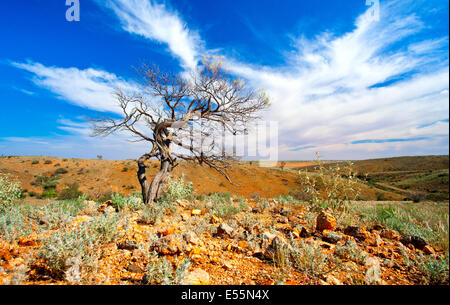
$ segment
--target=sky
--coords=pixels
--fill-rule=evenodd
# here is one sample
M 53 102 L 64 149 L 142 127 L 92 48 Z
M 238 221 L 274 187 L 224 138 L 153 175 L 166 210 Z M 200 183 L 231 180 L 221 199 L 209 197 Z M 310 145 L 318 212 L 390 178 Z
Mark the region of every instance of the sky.
M 144 63 L 157 64 L 161 69 L 182 75 L 196 68 L 205 55 L 218 56 L 232 75 L 242 78 L 250 89 L 264 88 L 271 100 L 271 107 L 263 113 L 263 120 L 277 123 L 277 158 L 283 160 L 312 160 L 319 151 L 323 159 L 363 159 L 402 156 L 449 154 L 449 2 L 444 0 L 367 0 L 282 0 L 157 1 L 153 0 L 79 0 L 79 20 L 67 21 L 66 14 L 76 1 L 54 0 L 0 0 L 0 104 L 0 155 L 41 155 L 84 158 L 133 159 L 150 150 L 146 143 L 131 143 L 127 134 L 122 133 L 102 138 L 91 136 L 91 126 L 86 117 L 118 116 L 118 108 L 112 92 L 117 88 L 133 90 L 140 79 L 134 69 Z

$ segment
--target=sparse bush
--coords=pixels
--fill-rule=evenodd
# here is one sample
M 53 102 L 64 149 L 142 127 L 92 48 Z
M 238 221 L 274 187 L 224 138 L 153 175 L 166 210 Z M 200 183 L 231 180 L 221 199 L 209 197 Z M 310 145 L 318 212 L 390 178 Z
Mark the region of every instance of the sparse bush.
M 146 273 L 143 278 L 145 283 L 153 285 L 157 284 L 160 285 L 178 285 L 183 284 L 187 271 L 190 265 L 190 261 L 186 259 L 181 262 L 175 270 L 174 269 L 171 262 L 170 262 L 165 258 L 158 257 L 155 253 L 148 264 Z
M 60 191 L 59 196 L 58 194 L 58 199 L 63 200 L 72 199 L 76 199 L 84 194 L 83 193 L 83 192 L 78 189 L 79 187 L 78 183 L 75 182 L 71 184 L 67 184 L 67 188 Z
M 194 198 L 193 191 L 193 187 L 192 183 L 184 184 L 184 178 L 180 177 L 179 179 L 175 178 L 169 178 L 166 187 L 165 191 L 162 198 L 162 201 L 171 202 L 183 199 L 190 200 Z
M 335 255 L 343 259 L 348 259 L 355 262 L 360 264 L 364 264 L 367 258 L 367 253 L 364 252 L 360 250 L 355 241 L 351 240 L 348 240 L 343 246 L 337 245 L 335 249 Z
M 353 172 L 352 163 L 347 161 L 345 165 L 339 164 L 332 166 L 325 167 L 322 162 L 318 153 L 316 153 L 318 165 L 318 173 L 309 173 L 305 171 L 299 171 L 298 182 L 305 187 L 304 192 L 312 197 L 311 203 L 317 206 L 319 202 L 324 203 L 324 206 L 330 207 L 336 210 L 344 211 L 347 201 L 354 200 L 359 196 L 359 190 L 357 184 L 357 174 Z
M 56 169 L 53 175 L 56 175 L 65 174 L 69 171 L 65 168 L 59 168 L 57 169 Z
M 313 277 L 318 277 L 333 271 L 339 266 L 339 262 L 334 256 L 330 256 L 323 252 L 321 246 L 314 246 L 306 243 L 302 241 L 300 245 L 295 240 L 291 240 L 290 247 L 290 252 L 289 254 L 292 258 L 293 263 L 293 267 L 300 271 L 308 274 Z
M 131 195 L 128 197 L 124 197 L 117 193 L 113 193 L 111 196 L 112 205 L 115 209 L 120 211 L 122 210 L 135 211 L 140 209 L 144 207 L 144 205 L 141 197 L 135 195 Z
M 39 160 L 33 160 L 31 163 L 32 165 L 39 164 Z
M 44 164 L 49 165 L 47 164 L 52 164 L 52 161 L 50 160 L 46 160 L 45 159 Z
M 100 245 L 113 241 L 118 235 L 116 228 L 117 218 L 113 217 L 99 216 L 86 223 L 82 223 L 75 227 L 70 232 L 57 232 L 42 241 L 43 247 L 38 253 L 39 257 L 43 258 L 55 277 L 60 279 L 71 265 L 71 260 L 76 259 L 80 261 L 79 267 L 81 274 L 87 274 L 92 271 L 100 254 Z
M 156 202 L 155 204 L 148 206 L 147 204 L 142 210 L 141 215 L 138 221 L 140 223 L 150 225 L 156 225 L 165 214 L 165 208 Z
M 12 179 L 9 175 L 4 174 L 0 173 L 0 214 L 3 209 L 4 209 L 12 205 L 15 200 L 19 198 L 21 193 L 20 184 Z
M 22 213 L 20 207 L 16 206 L 10 206 L 0 211 L 0 238 L 8 242 L 12 242 L 22 236 L 25 236 L 31 233 L 31 225 L 26 219 Z
M 215 203 L 213 206 L 213 211 L 216 216 L 227 219 L 230 218 L 241 211 L 240 209 L 236 207 L 231 203 Z
M 406 265 L 410 268 L 416 269 L 421 273 L 424 284 L 435 285 L 449 285 L 449 253 L 447 252 L 445 258 L 437 257 L 425 256 L 422 254 L 413 254 L 413 260 L 403 251 L 403 255 Z
M 112 199 L 113 192 L 111 191 L 106 191 L 102 193 L 96 200 L 99 202 L 104 202 L 109 200 L 113 200 Z

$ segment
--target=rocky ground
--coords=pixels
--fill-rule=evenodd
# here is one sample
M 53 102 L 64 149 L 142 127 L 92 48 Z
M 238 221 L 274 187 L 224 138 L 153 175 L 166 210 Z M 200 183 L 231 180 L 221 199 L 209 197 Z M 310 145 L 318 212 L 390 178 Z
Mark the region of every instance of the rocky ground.
M 29 213 L 24 225 L 29 224 L 29 231 L 21 236 L 0 239 L 0 283 L 5 284 L 232 284 L 269 285 L 273 284 L 300 285 L 318 284 L 331 285 L 379 284 L 383 285 L 438 284 L 448 284 L 448 252 L 416 236 L 403 236 L 395 231 L 376 224 L 369 226 L 343 226 L 337 221 L 338 213 L 334 211 L 317 209 L 306 203 L 269 199 L 256 200 L 228 198 L 222 201 L 204 200 L 176 200 L 169 205 L 157 208 L 119 208 L 110 201 L 99 203 L 84 200 L 76 212 L 71 214 L 58 210 L 57 216 L 51 218 L 42 207 Z

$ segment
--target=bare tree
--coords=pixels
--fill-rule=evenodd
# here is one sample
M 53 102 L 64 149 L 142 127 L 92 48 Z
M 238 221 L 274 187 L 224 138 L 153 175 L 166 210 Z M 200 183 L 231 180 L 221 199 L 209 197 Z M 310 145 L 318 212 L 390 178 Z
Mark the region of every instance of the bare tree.
M 162 72 L 155 66 L 143 65 L 138 71 L 143 80 L 137 94 L 127 94 L 120 90 L 114 92 L 123 114 L 120 119 L 105 118 L 94 120 L 93 135 L 108 135 L 115 132 L 126 131 L 135 137 L 137 141 L 144 141 L 150 144 L 151 149 L 137 160 L 138 166 L 137 176 L 141 186 L 143 198 L 146 204 L 161 198 L 164 184 L 177 164 L 179 159 L 195 161 L 201 165 L 205 164 L 219 172 L 231 183 L 232 182 L 226 171 L 234 155 L 225 151 L 223 141 L 218 141 L 219 135 L 225 132 L 235 135 L 244 133 L 249 122 L 258 118 L 258 112 L 269 106 L 269 99 L 264 92 L 257 93 L 247 88 L 242 80 L 234 78 L 225 71 L 220 64 L 207 58 L 200 67 L 188 77 L 176 74 Z M 145 171 L 146 167 L 145 162 L 153 157 L 160 161 L 160 169 L 151 182 L 147 180 Z

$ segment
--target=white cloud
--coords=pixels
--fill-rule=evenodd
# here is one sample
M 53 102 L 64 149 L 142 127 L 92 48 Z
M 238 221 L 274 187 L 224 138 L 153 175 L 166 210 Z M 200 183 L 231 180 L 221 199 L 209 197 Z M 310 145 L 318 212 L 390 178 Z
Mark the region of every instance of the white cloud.
M 432 127 L 419 129 L 419 125 L 448 118 L 448 89 L 449 85 L 448 60 L 443 52 L 448 44 L 448 38 L 431 39 L 407 44 L 404 39 L 422 31 L 425 26 L 415 14 L 404 15 L 398 2 L 383 2 L 380 22 L 375 22 L 365 13 L 358 18 L 353 31 L 338 37 L 325 33 L 310 41 L 302 37 L 294 41 L 295 50 L 288 59 L 288 65 L 283 67 L 266 67 L 237 62 L 231 58 L 227 59 L 230 70 L 247 79 L 251 86 L 264 88 L 272 98 L 272 107 L 264 117 L 268 120 L 279 120 L 279 133 L 280 158 L 313 158 L 312 151 L 327 151 L 329 159 L 347 155 L 347 159 L 354 154 L 363 155 L 364 151 L 382 156 L 403 153 L 428 152 L 432 146 L 435 153 L 445 153 L 448 149 L 448 123 L 437 124 Z M 357 148 L 347 144 L 357 140 L 372 139 L 410 138 L 419 136 L 431 138 L 420 142 L 358 144 Z M 434 136 L 447 138 L 447 143 L 440 141 L 442 146 L 431 145 Z M 315 146 L 301 151 L 291 151 L 291 149 L 305 146 Z M 381 84 L 397 78 L 397 82 Z M 402 49 L 394 46 L 401 41 Z
M 198 52 L 201 48 L 203 44 L 199 36 L 195 31 L 189 30 L 183 20 L 174 12 L 170 12 L 165 5 L 156 3 L 151 0 L 108 0 L 106 1 L 98 1 L 99 4 L 105 6 L 113 11 L 120 21 L 123 29 L 129 33 L 139 35 L 152 40 L 167 44 L 171 53 L 181 59 L 182 63 L 185 68 L 194 68 L 197 64 Z
M 83 70 L 74 67 L 70 68 L 52 67 L 45 66 L 40 63 L 31 62 L 23 63 L 15 62 L 11 64 L 16 67 L 33 73 L 33 82 L 37 85 L 45 88 L 58 95 L 59 98 L 76 105 L 94 110 L 121 113 L 113 94 L 114 90 L 120 89 L 126 91 L 133 90 L 134 85 L 118 77 L 114 74 L 103 71 L 90 68 Z
M 234 73 L 247 79 L 250 86 L 257 88 L 264 87 L 272 99 L 272 107 L 265 115 L 266 120 L 279 121 L 279 155 L 281 159 L 312 159 L 315 151 L 320 151 L 327 159 L 357 159 L 398 155 L 446 154 L 448 150 L 448 122 L 441 121 L 448 118 L 449 107 L 448 100 L 449 83 L 448 60 L 448 37 L 407 41 L 427 27 L 417 16 L 406 9 L 408 2 L 391 1 L 381 3 L 380 21 L 376 22 L 366 13 L 357 18 L 354 30 L 339 36 L 326 33 L 309 40 L 302 37 L 293 40 L 294 49 L 286 60 L 287 65 L 280 67 L 257 66 L 227 58 L 228 68 Z M 202 42 L 197 33 L 189 30 L 180 17 L 163 6 L 152 1 L 136 0 L 107 0 L 106 4 L 118 17 L 125 31 L 167 44 L 171 53 L 180 59 L 185 68 L 195 67 Z M 132 89 L 134 85 L 104 70 L 48 67 L 38 63 L 14 63 L 16 67 L 35 73 L 34 82 L 52 91 L 63 99 L 80 106 L 96 110 L 118 112 L 111 93 L 113 88 L 120 87 Z M 61 122 L 60 129 L 73 133 L 71 139 L 75 141 L 75 134 L 91 146 L 101 142 L 87 140 L 87 127 Z M 409 139 L 421 137 L 422 141 L 350 144 L 355 141 L 371 139 Z M 112 149 L 126 138 L 120 134 L 110 143 Z M 297 151 L 291 150 L 299 147 L 308 147 Z M 109 141 L 105 141 L 103 146 L 106 150 Z M 379 85 L 397 79 L 390 84 Z

